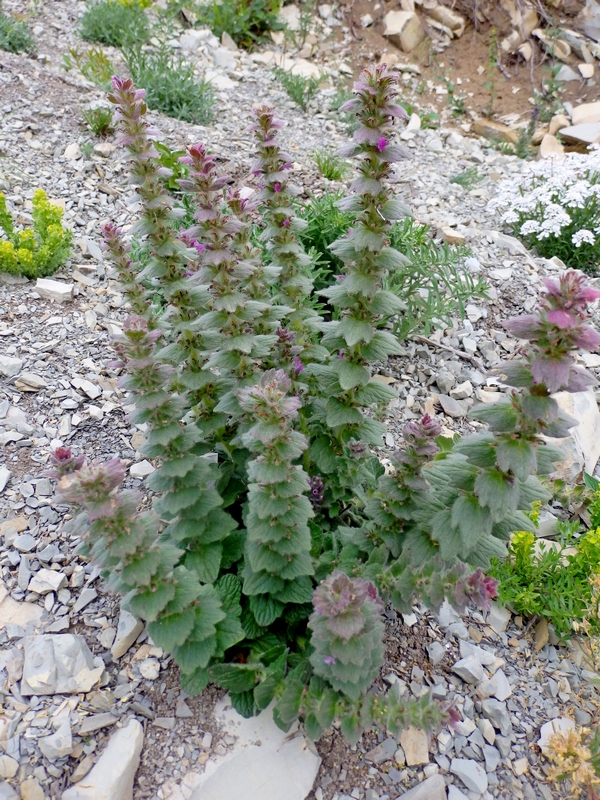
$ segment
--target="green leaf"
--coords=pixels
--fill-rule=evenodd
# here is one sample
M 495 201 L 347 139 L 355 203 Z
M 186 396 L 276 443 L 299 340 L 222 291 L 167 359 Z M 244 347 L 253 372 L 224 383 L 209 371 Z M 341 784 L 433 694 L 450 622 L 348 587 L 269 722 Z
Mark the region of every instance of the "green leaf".
M 185 563 L 188 568 L 196 572 L 200 581 L 203 583 L 211 584 L 215 582 L 219 574 L 223 549 L 220 542 L 204 545 L 196 545 L 193 550 L 187 552 L 185 558 Z
M 506 559 L 507 555 L 507 549 L 505 544 L 499 539 L 492 535 L 484 534 L 480 538 L 475 549 L 469 554 L 469 563 L 476 567 L 488 568 L 490 564 L 492 558 Z
M 154 586 L 149 589 L 139 592 L 130 598 L 128 602 L 128 609 L 133 615 L 149 621 L 154 621 L 175 595 L 175 584 L 164 582 L 157 586 Z
M 264 628 L 269 626 L 277 619 L 281 616 L 284 608 L 284 604 L 272 599 L 269 595 L 263 594 L 258 595 L 254 595 L 249 598 L 250 607 L 258 624 Z
M 495 466 L 496 462 L 496 439 L 491 433 L 486 433 L 466 437 L 459 441 L 455 446 L 455 452 L 465 455 L 470 463 L 478 467 L 490 468 Z
M 478 498 L 480 504 L 489 508 L 494 521 L 500 521 L 507 511 L 515 511 L 519 500 L 519 485 L 515 479 L 496 469 L 484 470 L 477 478 L 475 482 L 474 491 Z
M 210 679 L 208 669 L 197 669 L 189 673 L 180 673 L 180 681 L 181 689 L 191 696 L 195 696 L 201 694 L 204 689 L 208 684 Z
M 470 416 L 487 424 L 492 431 L 499 433 L 510 433 L 514 431 L 518 422 L 518 414 L 509 401 L 499 401 L 488 405 L 480 405 L 468 412 Z
M 347 406 L 335 397 L 331 397 L 327 402 L 326 408 L 327 412 L 327 425 L 331 427 L 336 427 L 349 424 L 359 424 L 363 421 L 363 416 L 357 408 L 351 406 Z
M 554 465 L 558 462 L 564 460 L 565 456 L 564 452 L 558 447 L 545 443 L 540 443 L 537 447 L 537 471 L 539 475 L 545 475 L 554 471 Z
M 340 385 L 343 390 L 349 390 L 359 386 L 364 386 L 370 381 L 370 373 L 367 368 L 359 364 L 354 363 L 347 359 L 339 359 L 335 365 Z
M 195 610 L 190 608 L 181 613 L 177 613 L 166 616 L 161 616 L 158 620 L 148 623 L 148 632 L 154 643 L 169 653 L 176 647 L 184 643 L 194 627 L 195 619 Z
M 223 663 L 212 666 L 209 670 L 211 679 L 220 686 L 231 692 L 240 693 L 253 690 L 257 681 L 257 674 L 260 669 L 260 665 L 254 664 L 243 664 Z
M 200 641 L 187 641 L 182 645 L 174 648 L 172 652 L 172 656 L 182 671 L 187 673 L 206 668 L 215 653 L 216 643 L 216 636 L 212 635 Z
M 479 538 L 484 532 L 489 533 L 492 527 L 493 519 L 488 509 L 480 505 L 477 497 L 472 494 L 466 494 L 457 498 L 452 507 L 451 522 L 454 527 L 459 529 L 466 552 L 470 552 L 476 545 Z
M 216 582 L 215 587 L 222 603 L 223 608 L 228 614 L 233 613 L 239 613 L 241 597 L 241 584 L 239 578 L 229 573 L 224 575 Z
M 553 397 L 541 395 L 525 394 L 521 399 L 521 406 L 523 413 L 532 418 L 545 424 L 548 424 L 556 420 L 559 411 L 559 407 L 557 401 Z
M 316 465 L 321 473 L 325 474 L 329 474 L 335 471 L 337 467 L 337 458 L 333 448 L 331 439 L 326 436 L 319 436 L 310 444 L 309 451 L 309 457 Z
M 584 483 L 587 488 L 593 491 L 597 491 L 600 486 L 600 481 L 594 477 L 590 475 L 584 470 L 583 477 Z
M 371 382 L 356 391 L 355 396 L 356 402 L 363 406 L 386 404 L 398 396 L 396 390 L 390 387 L 372 380 Z
M 507 472 L 511 470 L 520 480 L 525 481 L 529 475 L 535 472 L 537 463 L 536 447 L 533 443 L 523 438 L 516 439 L 500 439 L 498 443 L 497 452 L 497 464 L 500 470 Z
M 283 680 L 287 662 L 287 649 L 279 658 L 272 662 L 266 671 L 263 680 L 254 688 L 254 699 L 256 708 L 260 711 L 267 707 L 275 695 L 278 688 Z
M 230 697 L 233 708 L 244 718 L 249 718 L 253 716 L 255 712 L 254 699 L 254 695 L 252 691 L 248 691 L 243 693 L 232 693 Z

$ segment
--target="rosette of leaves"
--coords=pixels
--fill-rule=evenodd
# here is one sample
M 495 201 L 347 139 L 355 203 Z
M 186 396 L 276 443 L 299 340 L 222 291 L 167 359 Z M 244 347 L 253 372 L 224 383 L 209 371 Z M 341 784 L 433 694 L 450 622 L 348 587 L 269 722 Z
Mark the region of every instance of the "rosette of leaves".
M 283 370 L 270 370 L 263 374 L 259 385 L 238 390 L 239 404 L 247 416 L 246 430 L 240 436 L 242 442 L 254 456 L 248 464 L 248 500 L 244 518 L 247 533 L 243 591 L 250 597 L 250 606 L 258 623 L 266 627 L 280 617 L 287 603 L 303 604 L 311 601 L 313 590 L 311 576 L 314 571 L 311 556 L 311 539 L 308 522 L 314 515 L 308 495 L 309 488 L 308 477 L 301 466 L 295 463 L 307 448 L 306 437 L 291 428 L 301 403 L 298 398 L 288 396 L 292 382 Z

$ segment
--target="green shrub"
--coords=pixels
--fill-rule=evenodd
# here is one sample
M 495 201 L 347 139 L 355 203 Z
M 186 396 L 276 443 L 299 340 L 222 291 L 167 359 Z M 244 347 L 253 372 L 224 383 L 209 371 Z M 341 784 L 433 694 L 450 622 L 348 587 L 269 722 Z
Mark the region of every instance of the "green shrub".
M 477 166 L 473 166 L 467 168 L 453 176 L 449 180 L 450 183 L 459 185 L 468 190 L 469 190 L 476 184 L 481 181 L 483 177 L 479 172 Z
M 163 113 L 174 118 L 201 125 L 207 125 L 213 118 L 214 94 L 209 81 L 196 79 L 193 66 L 165 45 L 151 50 L 143 50 L 139 48 L 129 48 L 123 51 L 127 67 L 134 81 L 146 89 L 146 100 L 149 108 Z
M 0 239 L 0 271 L 23 276 L 32 279 L 53 274 L 69 257 L 72 245 L 72 232 L 62 226 L 63 209 L 49 202 L 44 190 L 38 190 L 34 193 L 32 210 L 33 228 L 17 231 L 7 208 L 4 195 L 0 192 L 0 228 L 4 233 L 4 238 Z
M 284 28 L 277 16 L 280 6 L 280 0 L 220 0 L 214 0 L 199 5 L 197 22 L 210 28 L 215 36 L 220 39 L 223 32 L 227 32 L 239 47 L 250 49 L 259 43 L 269 39 L 269 31 L 278 31 Z
M 84 77 L 92 82 L 104 90 L 107 90 L 110 86 L 111 78 L 115 71 L 115 67 L 110 60 L 105 54 L 101 48 L 93 47 L 84 52 L 79 51 L 77 48 L 71 48 L 68 53 L 63 55 L 63 66 L 68 72 L 76 66 Z
M 600 529 L 591 530 L 581 537 L 574 536 L 580 524 L 559 523 L 558 549 L 546 542 L 540 542 L 532 532 L 520 532 L 513 534 L 509 547 L 509 559 L 493 561 L 490 574 L 499 581 L 498 596 L 500 602 L 526 618 L 542 617 L 552 624 L 560 637 L 567 638 L 579 630 L 596 636 L 600 630 Z
M 82 111 L 82 116 L 88 127 L 94 134 L 100 137 L 109 135 L 114 130 L 113 121 L 113 114 L 112 109 L 100 106 Z
M 34 52 L 36 48 L 35 41 L 27 24 L 24 22 L 4 13 L 0 9 L 0 49 L 14 53 L 23 52 Z
M 358 159 L 357 175 L 341 209 L 354 215 L 348 230 L 330 246 L 343 265 L 342 278 L 323 292 L 334 312 L 326 323 L 311 306 L 310 259 L 297 237 L 306 225 L 296 214 L 289 158 L 278 142 L 281 123 L 268 105 L 254 109 L 255 157 L 251 168 L 261 187 L 255 203 L 239 196 L 202 142 L 188 147 L 180 190 L 194 196 L 196 214 L 190 229 L 176 232 L 176 211 L 146 123 L 144 94 L 128 79 L 114 79 L 112 96 L 131 161 L 131 181 L 140 200 L 138 261 L 125 235 L 112 223 L 102 231 L 131 313 L 116 346 L 136 425 L 147 425 L 144 454 L 158 465 L 145 484 L 154 495 L 153 507 L 138 511 L 142 493 L 120 490 L 127 466 L 118 459 L 85 467 L 64 447 L 51 456 L 63 499 L 74 507 L 72 530 L 82 540 L 81 553 L 99 563 L 110 589 L 123 595 L 125 606 L 148 622 L 148 633 L 179 665 L 184 691 L 198 693 L 212 680 L 229 691 L 235 708 L 249 716 L 275 701 L 274 719 L 286 731 L 299 716 L 315 739 L 337 719 L 345 736 L 353 742 L 372 724 L 395 735 L 409 724 L 427 729 L 456 721 L 455 713 L 424 698 L 403 700 L 396 685 L 387 694 L 369 689 L 382 667 L 383 603 L 407 614 L 417 596 L 436 609 L 445 596 L 462 610 L 470 600 L 485 608 L 496 592 L 496 580 L 483 576 L 491 557 L 504 557 L 511 531 L 532 527 L 524 511 L 550 497 L 537 476 L 549 473 L 562 454 L 538 436 L 562 437 L 572 424 L 551 394 L 559 390 L 578 391 L 594 379 L 574 361 L 577 348 L 600 346 L 600 335 L 587 325 L 587 306 L 600 296 L 574 272 L 550 283 L 537 312 L 504 323 L 512 335 L 530 340 L 522 358 L 502 365 L 502 381 L 515 388 L 509 399 L 476 409 L 472 415 L 490 429 L 438 449 L 441 424 L 427 416 L 404 426 L 404 446 L 391 456 L 392 470 L 387 475 L 375 454 L 387 430 L 380 420 L 396 392 L 371 377 L 377 364 L 402 348 L 387 324 L 402 302 L 384 287 L 388 274 L 406 263 L 390 242 L 390 229 L 406 212 L 388 186 L 394 164 L 405 154 L 394 142 L 398 77 L 379 65 L 362 73 L 349 108 L 356 113 L 360 129 L 342 155 Z M 251 225 L 258 217 L 268 262 L 254 244 Z M 165 302 L 154 303 L 153 288 L 159 287 Z
M 317 92 L 322 79 L 315 77 L 307 78 L 303 76 L 294 74 L 281 68 L 277 67 L 274 71 L 277 78 L 291 99 L 299 105 L 303 111 L 307 111 L 308 105 Z
M 120 48 L 147 42 L 150 35 L 150 31 L 147 17 L 141 5 L 136 2 L 126 4 L 115 0 L 92 0 L 88 5 L 81 21 L 80 35 L 85 40 Z
M 313 151 L 312 156 L 321 175 L 328 180 L 335 181 L 342 181 L 348 170 L 347 164 L 340 158 L 329 148 Z

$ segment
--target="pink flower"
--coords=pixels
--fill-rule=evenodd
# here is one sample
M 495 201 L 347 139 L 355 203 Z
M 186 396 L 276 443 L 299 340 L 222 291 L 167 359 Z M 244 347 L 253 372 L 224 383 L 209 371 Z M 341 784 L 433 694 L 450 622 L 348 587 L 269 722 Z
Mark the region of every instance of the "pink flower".
M 388 139 L 387 141 L 386 137 L 380 137 L 376 145 L 377 149 L 381 152 L 385 150 L 388 144 Z

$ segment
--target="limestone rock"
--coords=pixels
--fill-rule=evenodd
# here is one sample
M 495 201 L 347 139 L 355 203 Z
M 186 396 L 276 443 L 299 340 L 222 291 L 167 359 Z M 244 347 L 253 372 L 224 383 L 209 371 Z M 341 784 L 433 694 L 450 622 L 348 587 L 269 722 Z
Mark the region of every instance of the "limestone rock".
M 581 104 L 574 107 L 571 114 L 571 121 L 574 126 L 586 123 L 596 122 L 600 122 L 600 101 Z
M 0 780 L 0 800 L 19 800 L 19 796 L 9 783 Z
M 38 780 L 33 777 L 29 777 L 20 785 L 21 796 L 21 800 L 45 800 L 45 794 Z
M 57 730 L 54 734 L 40 738 L 38 744 L 43 754 L 48 760 L 53 761 L 71 754 L 73 750 L 73 746 L 70 722 L 69 716 Z
M 429 756 L 428 737 L 426 731 L 412 727 L 402 730 L 400 739 L 400 743 L 404 752 L 407 766 L 415 766 L 429 763 Z
M 36 282 L 35 290 L 41 297 L 55 301 L 60 303 L 71 300 L 73 296 L 74 284 L 70 284 L 46 278 L 38 278 Z
M 23 365 L 22 359 L 4 355 L 0 355 L 0 375 L 7 377 L 13 377 L 19 373 Z
M 454 672 L 466 682 L 470 684 L 474 684 L 478 683 L 484 679 L 484 675 L 483 668 L 481 664 L 474 655 L 471 655 L 461 659 L 453 665 L 452 670 Z
M 552 56 L 562 61 L 567 61 L 571 54 L 571 47 L 566 41 L 549 36 L 547 32 L 541 28 L 537 28 L 532 31 L 532 35 L 536 37 L 541 43 L 543 48 Z
M 104 665 L 95 667 L 93 656 L 83 637 L 70 634 L 43 634 L 45 635 L 25 637 L 23 677 L 21 683 L 21 693 L 25 696 L 89 692 L 98 681 L 104 670 Z
M 459 418 L 464 417 L 467 415 L 470 405 L 470 400 L 458 400 L 446 395 L 440 394 L 438 397 L 440 403 L 445 414 L 454 418 Z
M 590 63 L 578 63 L 578 69 L 581 75 L 585 79 L 591 79 L 594 75 L 595 69 L 594 64 Z
M 0 630 L 11 624 L 16 625 L 22 628 L 26 629 L 31 626 L 34 629 L 40 625 L 44 614 L 43 609 L 35 603 L 17 602 L 9 595 L 4 583 L 0 579 Z
M 564 147 L 553 134 L 548 133 L 544 135 L 540 144 L 539 153 L 540 158 L 545 159 L 549 157 L 553 157 L 564 158 Z
M 48 384 L 45 378 L 35 373 L 21 373 L 15 382 L 15 387 L 21 391 L 30 392 L 36 392 L 47 387 Z
M 482 794 L 487 790 L 488 784 L 488 780 L 485 771 L 481 765 L 475 761 L 471 759 L 453 758 L 450 767 L 450 771 L 460 779 L 469 790 Z
M 463 244 L 465 241 L 465 236 L 453 228 L 449 226 L 441 226 L 437 232 L 439 237 L 449 244 Z
M 459 38 L 464 32 L 466 24 L 466 18 L 456 11 L 444 5 L 438 4 L 433 8 L 428 10 L 428 16 L 442 24 L 451 31 L 454 38 Z
M 17 773 L 19 766 L 19 762 L 10 756 L 6 755 L 0 755 L 0 778 L 7 779 L 13 778 Z
M 562 128 L 558 133 L 568 142 L 590 144 L 600 142 L 600 122 L 588 122 Z
M 136 719 L 131 719 L 126 727 L 120 729 L 113 733 L 107 746 L 94 767 L 77 783 L 62 794 L 62 800 L 131 800 L 133 795 L 133 782 L 139 763 L 143 740 L 143 730 L 141 725 Z
M 32 576 L 27 590 L 43 595 L 52 592 L 56 592 L 65 586 L 67 582 L 66 576 L 62 573 L 52 570 L 42 568 Z
M 418 16 L 414 11 L 390 11 L 385 15 L 384 22 L 385 27 L 384 34 L 394 46 L 395 45 L 407 53 L 411 52 L 422 42 L 425 37 L 425 32 Z
M 518 140 L 518 133 L 514 130 L 505 125 L 493 121 L 488 119 L 483 118 L 474 121 L 472 128 L 472 132 L 477 135 L 492 140 L 501 141 L 516 144 Z
M 581 79 L 581 75 L 574 71 L 570 66 L 564 64 L 557 73 L 556 79 L 565 82 L 579 82 Z
M 487 614 L 487 622 L 495 631 L 499 633 L 506 630 L 511 617 L 510 611 L 493 601 L 490 603 L 490 609 Z
M 250 719 L 243 719 L 225 702 L 220 702 L 215 709 L 215 717 L 228 734 L 237 738 L 237 742 L 225 757 L 216 762 L 208 762 L 197 788 L 193 791 L 190 800 L 224 800 L 228 798 L 243 798 L 247 800 L 303 800 L 310 792 L 320 764 L 320 759 L 295 725 L 287 734 L 279 730 L 273 722 L 271 705 L 259 715 Z M 76 800 L 71 797 L 62 800 Z
M 295 4 L 290 4 L 282 7 L 277 16 L 279 21 L 287 26 L 291 31 L 295 32 L 300 30 L 300 8 Z
M 396 800 L 446 800 L 446 791 L 445 782 L 441 774 L 437 773 L 432 775 L 408 791 L 399 796 Z
M 68 145 L 65 149 L 63 156 L 66 160 L 76 160 L 81 157 L 81 152 L 78 143 L 75 142 Z
M 561 409 L 569 415 L 577 420 L 578 424 L 571 429 L 571 436 L 562 439 L 543 438 L 562 449 L 565 459 L 556 465 L 555 476 L 574 483 L 584 468 L 592 476 L 600 455 L 600 414 L 593 389 L 582 392 L 573 393 L 561 392 L 554 395 Z
M 569 126 L 569 120 L 567 116 L 563 114 L 558 114 L 553 116 L 549 124 L 549 131 L 548 131 L 551 135 L 555 135 L 561 129 Z
M 129 472 L 132 477 L 142 479 L 153 473 L 155 469 L 149 461 L 143 459 L 143 461 L 135 463 L 131 466 Z
M 8 468 L 4 466 L 0 466 L 0 493 L 2 493 L 6 487 L 12 473 Z
M 116 636 L 111 648 L 111 653 L 114 659 L 122 657 L 129 649 L 143 630 L 143 622 L 132 615 L 129 611 L 121 610 L 119 617 Z

